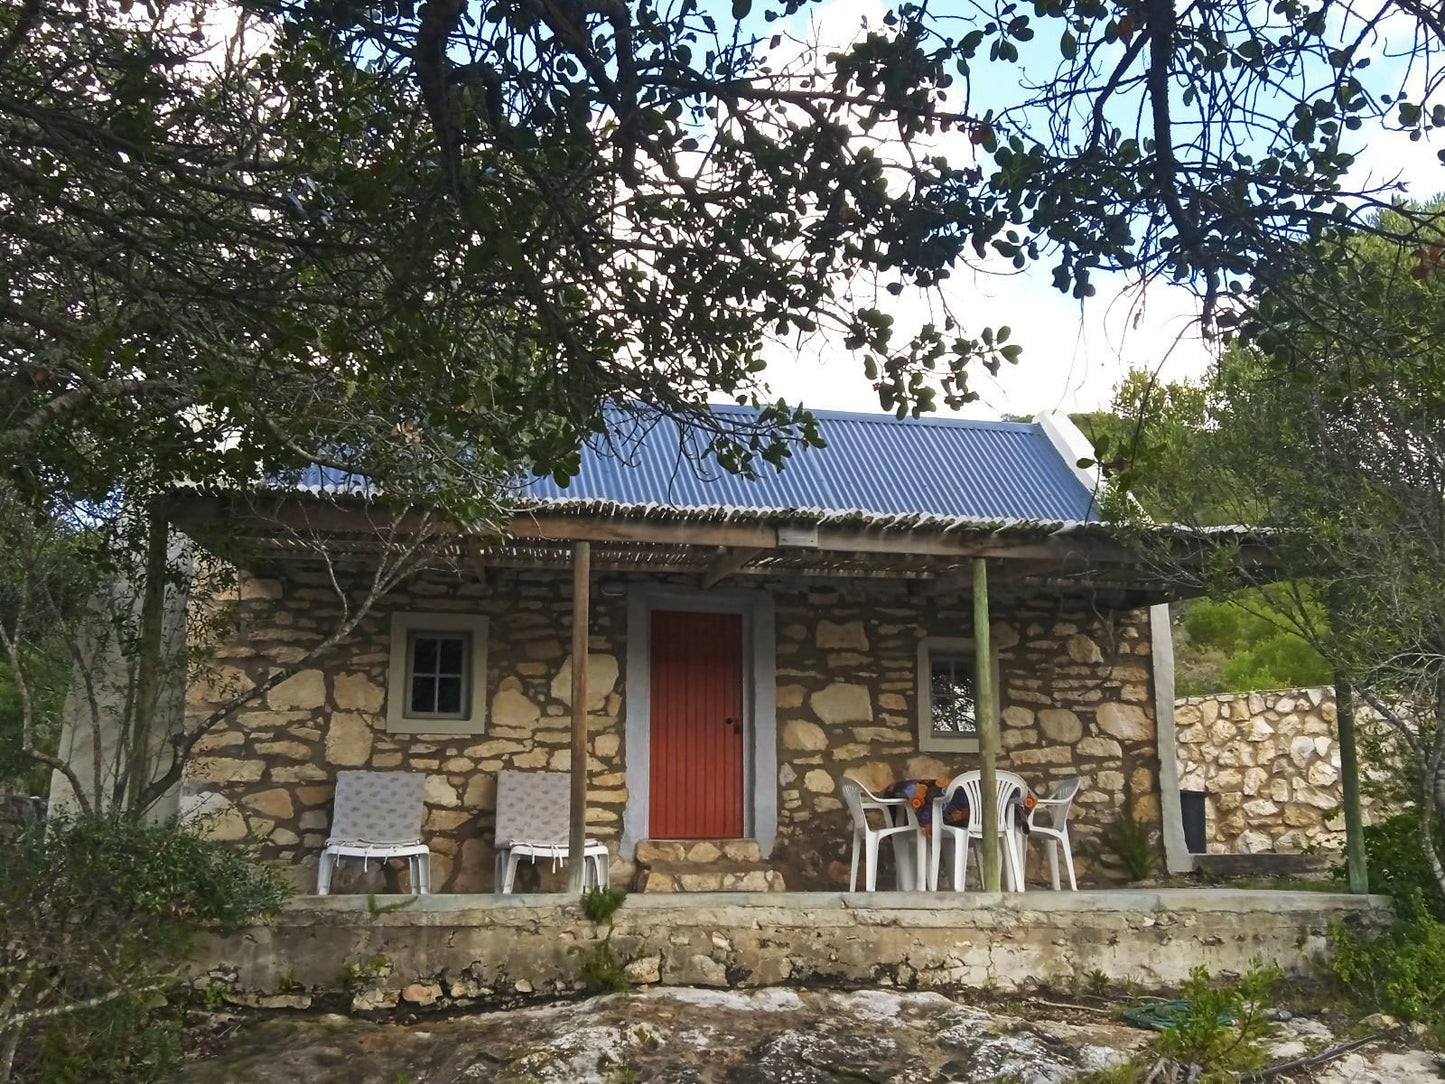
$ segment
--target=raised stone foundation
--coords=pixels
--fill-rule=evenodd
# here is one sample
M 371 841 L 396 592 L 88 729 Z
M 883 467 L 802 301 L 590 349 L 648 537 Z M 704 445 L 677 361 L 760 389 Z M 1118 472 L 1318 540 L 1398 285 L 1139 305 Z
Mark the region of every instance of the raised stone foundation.
M 1330 922 L 1378 923 L 1389 917 L 1383 898 L 1308 892 L 1159 890 L 1009 894 L 709 894 L 630 897 L 617 913 L 610 944 L 633 983 L 641 985 L 751 987 L 784 984 L 923 988 L 990 987 L 1001 990 L 1089 981 L 1098 974 L 1152 988 L 1174 987 L 1195 967 L 1243 972 L 1255 961 L 1274 962 L 1290 974 L 1307 974 L 1324 948 Z M 577 992 L 584 956 L 603 934 L 574 905 L 536 896 L 462 896 L 369 900 L 353 897 L 298 899 L 274 924 L 211 940 L 193 971 L 196 986 L 220 986 L 245 1003 L 300 1006 L 319 994 L 348 993 L 354 1009 L 505 1005 Z

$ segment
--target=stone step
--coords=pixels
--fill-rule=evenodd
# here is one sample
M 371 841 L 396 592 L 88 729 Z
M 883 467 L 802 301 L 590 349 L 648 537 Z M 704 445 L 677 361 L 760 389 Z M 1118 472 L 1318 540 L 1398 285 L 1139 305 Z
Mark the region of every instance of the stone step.
M 679 863 L 684 862 L 702 864 L 718 862 L 759 864 L 762 860 L 758 842 L 753 839 L 727 839 L 723 840 L 644 840 L 637 843 L 636 860 L 639 864 Z
M 786 885 L 781 873 L 760 863 L 703 863 L 682 862 L 640 866 L 637 875 L 637 890 L 645 894 L 699 892 L 786 892 Z

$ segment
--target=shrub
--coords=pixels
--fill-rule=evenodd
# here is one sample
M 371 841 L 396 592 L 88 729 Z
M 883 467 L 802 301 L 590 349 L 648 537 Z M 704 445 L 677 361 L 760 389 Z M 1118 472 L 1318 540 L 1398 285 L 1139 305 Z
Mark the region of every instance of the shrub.
M 617 993 L 626 991 L 629 986 L 629 980 L 624 966 L 617 957 L 611 945 L 609 936 L 585 946 L 575 948 L 581 959 L 579 974 L 584 990 L 590 994 Z
M 1445 920 L 1445 901 L 1424 858 L 1418 818 L 1413 811 L 1394 814 L 1378 824 L 1366 826 L 1363 831 L 1370 891 L 1391 896 L 1401 908 L 1422 906 L 1436 918 Z M 1332 869 L 1332 877 L 1342 885 L 1348 882 L 1347 865 L 1341 863 Z
M 1260 1043 L 1270 1032 L 1268 1013 L 1272 997 L 1283 975 L 1274 966 L 1257 966 L 1235 981 L 1214 982 L 1203 967 L 1196 967 L 1180 990 L 1184 1007 L 1164 1031 L 1156 1044 L 1155 1053 L 1185 1070 L 1188 1079 L 1203 1084 L 1233 1084 L 1239 1073 L 1257 1070 L 1265 1064 L 1266 1056 Z
M 614 993 L 626 990 L 629 984 L 625 969 L 613 950 L 611 940 L 614 929 L 614 915 L 626 898 L 626 890 L 619 888 L 597 888 L 583 893 L 581 900 L 582 909 L 589 921 L 606 928 L 605 936 L 587 946 L 575 946 L 571 951 L 581 955 L 580 976 L 584 989 L 590 993 Z
M 610 928 L 613 920 L 613 916 L 625 901 L 627 894 L 626 890 L 621 888 L 594 888 L 583 893 L 581 900 L 582 909 L 588 919 L 595 924 L 605 924 Z
M 1157 854 L 1152 828 L 1147 822 L 1135 818 L 1131 811 L 1121 811 L 1114 821 L 1105 827 L 1099 836 L 1100 858 L 1106 865 L 1122 869 L 1131 881 L 1143 880 L 1151 874 L 1157 862 Z
M 1371 936 L 1337 923 L 1331 930 L 1333 953 L 1327 965 L 1350 999 L 1370 1011 L 1382 1011 L 1405 1020 L 1421 1022 L 1431 1029 L 1437 1043 L 1445 1043 L 1445 926 L 1430 911 L 1420 895 L 1397 902 L 1397 920 L 1388 930 Z
M 1445 1043 L 1445 910 L 1445 902 L 1424 859 L 1418 819 L 1413 811 L 1397 814 L 1364 829 L 1370 891 L 1389 895 L 1394 902 L 1396 919 L 1390 928 L 1382 932 L 1364 932 L 1336 923 L 1331 930 L 1332 955 L 1327 965 L 1347 996 L 1366 1011 L 1380 1011 L 1428 1026 L 1438 1043 Z M 1341 883 L 1348 879 L 1343 864 L 1332 872 Z
M 177 1057 L 179 1022 L 164 1000 L 202 930 L 213 925 L 225 931 L 277 912 L 288 891 L 283 875 L 257 866 L 240 850 L 202 839 L 173 821 L 147 824 L 118 813 L 59 820 L 25 829 L 14 841 L 0 867 L 0 913 L 6 916 L 0 944 L 0 983 L 13 997 L 0 1006 L 0 1083 L 18 1077 L 46 1084 L 154 1079 Z

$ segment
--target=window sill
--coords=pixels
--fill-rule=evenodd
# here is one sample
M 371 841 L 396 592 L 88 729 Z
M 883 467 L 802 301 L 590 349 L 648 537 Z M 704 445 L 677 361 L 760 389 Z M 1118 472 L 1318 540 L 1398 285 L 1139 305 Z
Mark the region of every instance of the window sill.
M 447 736 L 480 736 L 485 734 L 486 726 L 483 720 L 464 719 L 388 718 L 385 729 L 386 733 L 420 736 L 432 735 Z
M 942 737 L 926 735 L 920 738 L 919 747 L 921 752 L 978 753 L 980 749 L 978 738 L 960 737 Z

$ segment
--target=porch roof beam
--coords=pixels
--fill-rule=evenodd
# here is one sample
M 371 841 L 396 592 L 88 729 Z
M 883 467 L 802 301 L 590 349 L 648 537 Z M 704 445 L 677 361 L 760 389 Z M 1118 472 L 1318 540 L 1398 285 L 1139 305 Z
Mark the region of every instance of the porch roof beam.
M 1081 587 L 1104 585 L 1147 592 L 1157 600 L 1195 593 L 1194 587 L 1162 571 L 1167 564 L 1183 569 L 1202 565 L 1212 546 L 1207 539 L 1174 539 L 1172 557 L 1161 557 L 1152 573 L 1144 554 L 1098 533 L 1061 532 L 1042 536 L 1025 528 L 971 531 L 824 525 L 801 532 L 767 523 L 662 521 L 620 517 L 607 519 L 542 511 L 514 515 L 506 536 L 467 535 L 465 544 L 484 548 L 489 565 L 531 561 L 530 555 L 507 552 L 508 544 L 551 543 L 568 550 L 574 542 L 587 541 L 603 548 L 667 546 L 700 550 L 696 572 L 722 573 L 725 566 L 708 568 L 720 548 L 733 554 L 752 550 L 752 556 L 727 574 L 813 574 L 803 569 L 816 564 L 819 575 L 840 574 L 828 557 L 844 553 L 878 567 L 883 575 L 900 563 L 964 566 L 975 557 L 993 561 L 992 577 L 1001 585 L 1023 579 L 1077 580 Z M 284 539 L 288 534 L 364 535 L 382 528 L 405 532 L 411 524 L 437 526 L 420 514 L 399 517 L 361 500 L 305 495 L 193 495 L 176 501 L 178 527 L 200 537 L 218 534 Z M 1269 577 L 1272 562 L 1268 549 L 1256 542 L 1243 542 L 1232 553 L 1235 565 L 1255 577 Z M 920 569 L 918 575 L 936 574 L 962 586 L 966 570 Z M 652 562 L 639 561 L 636 569 L 643 572 Z M 604 557 L 598 568 L 614 564 Z
M 944 532 L 925 528 L 888 528 L 818 525 L 816 545 L 794 546 L 779 541 L 779 528 L 769 524 L 667 522 L 621 519 L 600 521 L 553 513 L 515 516 L 510 531 L 518 539 L 586 540 L 600 542 L 713 546 L 777 550 L 788 553 L 819 551 L 960 558 L 983 557 L 1054 564 L 1063 559 L 1098 564 L 1138 566 L 1139 553 L 1109 538 L 1058 533 L 1044 537 L 1009 538 L 1006 533 L 981 528 L 974 534 L 962 529 Z M 1268 564 L 1268 551 L 1255 543 L 1239 546 L 1239 563 L 1247 565 Z
M 738 547 L 736 548 L 722 548 L 701 576 L 701 588 L 706 589 L 743 570 L 746 565 L 765 550 L 761 547 Z

